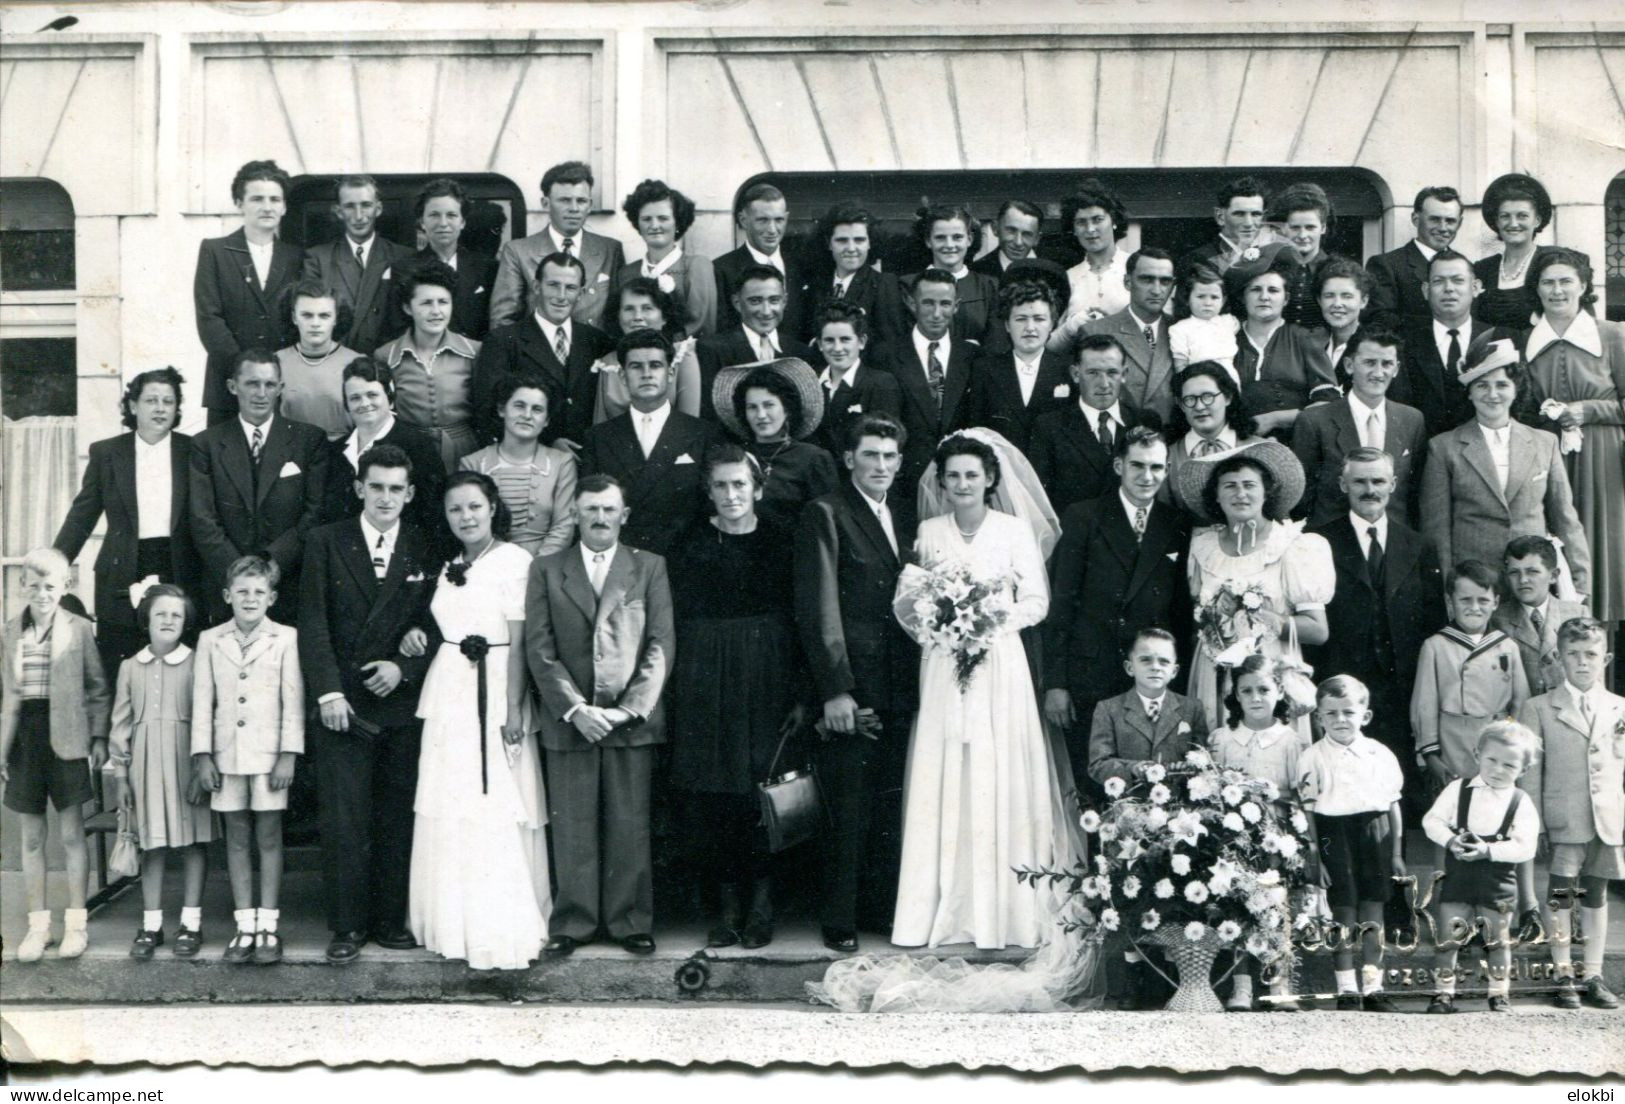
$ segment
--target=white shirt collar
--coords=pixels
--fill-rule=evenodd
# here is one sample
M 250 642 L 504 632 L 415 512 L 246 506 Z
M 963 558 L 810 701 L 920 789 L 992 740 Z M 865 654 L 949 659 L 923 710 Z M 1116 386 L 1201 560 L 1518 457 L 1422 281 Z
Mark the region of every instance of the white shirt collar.
M 171 666 L 176 666 L 184 662 L 192 653 L 192 649 L 183 643 L 178 645 L 163 657 L 164 662 Z M 152 652 L 151 647 L 147 646 L 142 648 L 133 658 L 143 664 L 148 664 L 158 657 Z
M 914 346 L 922 369 L 928 370 L 928 353 L 929 345 L 933 343 L 915 326 L 911 331 Z M 951 331 L 935 341 L 938 346 L 938 356 L 946 372 L 950 356 L 952 340 Z
M 382 548 L 388 553 L 392 553 L 394 547 L 400 531 L 400 524 L 399 520 L 387 531 L 382 531 L 375 528 L 363 514 L 358 517 L 367 549 L 371 553 L 377 549 L 379 536 L 383 536 L 383 543 Z
M 1379 419 L 1385 421 L 1386 409 L 1386 399 L 1379 400 L 1378 404 L 1374 407 L 1368 406 L 1365 402 L 1352 388 L 1347 397 L 1357 424 L 1363 424 L 1364 420 L 1372 414 L 1377 415 Z
M 557 342 L 557 332 L 562 328 L 567 340 L 573 342 L 573 334 L 572 319 L 568 318 L 561 324 L 556 324 L 546 319 L 539 311 L 534 313 L 535 320 L 545 336 L 550 347 Z
M 1227 451 L 1237 447 L 1238 441 L 1234 429 L 1227 424 L 1214 439 L 1218 443 Z M 1197 448 L 1201 446 L 1204 439 L 1193 429 L 1187 432 L 1184 442 L 1188 454 L 1194 456 Z
M 1151 710 L 1150 708 L 1153 703 L 1158 705 L 1159 710 L 1167 704 L 1167 691 L 1155 699 L 1147 698 L 1136 689 L 1135 693 L 1139 699 L 1145 712 L 1149 717 Z
M 745 336 L 749 347 L 754 351 L 758 351 L 764 335 L 770 343 L 776 355 L 782 353 L 782 348 L 777 329 L 766 335 L 759 334 L 749 327 L 742 324 L 741 329 Z
M 607 573 L 608 567 L 612 564 L 619 547 L 618 541 L 600 553 L 592 551 L 584 542 L 578 542 L 578 546 L 581 552 L 582 561 L 590 576 L 592 568 L 594 557 L 600 554 L 604 556 L 604 565 Z
M 750 255 L 756 263 L 773 267 L 782 272 L 784 271 L 782 249 L 776 251 L 771 255 L 760 252 L 747 240 L 746 247 Z
M 832 377 L 830 368 L 826 366 L 820 377 L 820 382 L 827 390 L 831 389 L 831 383 L 837 389 L 842 385 L 851 386 L 854 382 L 855 376 L 861 365 L 861 357 L 848 369 L 840 375 L 837 379 Z
M 1525 351 L 1525 360 L 1532 360 L 1548 346 L 1560 341 L 1566 341 L 1592 356 L 1601 357 L 1603 352 L 1600 334 L 1595 318 L 1588 312 L 1581 310 L 1562 337 L 1555 333 L 1544 315 L 1540 316 L 1527 341 Z
M 650 424 L 654 439 L 658 440 L 669 418 L 672 408 L 669 401 L 662 403 L 658 408 L 647 412 L 640 411 L 635 408 L 629 408 L 627 414 L 633 421 L 634 434 L 641 438 L 644 417 L 651 419 Z
M 1435 343 L 1442 346 L 1448 346 L 1450 326 L 1434 318 L 1432 322 L 1432 330 Z M 1462 346 L 1463 355 L 1465 355 L 1468 339 L 1471 335 L 1471 319 L 1469 318 L 1454 327 L 1457 333 L 1457 338 Z
M 1141 319 L 1131 304 L 1124 309 L 1133 321 L 1137 328 L 1143 330 L 1148 327 L 1155 328 L 1162 316 L 1159 315 L 1148 321 Z
M 1412 243 L 1427 261 L 1431 262 L 1437 251 L 1424 243 L 1420 238 L 1413 238 Z
M 1098 430 L 1099 416 L 1103 412 L 1109 416 L 1115 427 L 1126 427 L 1120 408 L 1120 403 L 1115 402 L 1103 411 L 1089 404 L 1080 396 L 1078 403 L 1087 423 L 1091 429 Z
M 1494 429 L 1480 422 L 1476 422 L 1491 448 L 1503 448 L 1509 445 L 1511 422 Z
M 247 239 L 245 234 L 245 240 L 248 248 L 252 253 L 262 255 L 268 255 L 274 251 L 275 239 L 270 240 L 262 244 L 259 244 Z
M 642 263 L 642 274 L 655 279 L 664 274 L 682 260 L 683 254 L 681 244 L 679 243 L 658 262 L 651 264 L 646 256 Z
M 887 510 L 886 497 L 876 500 L 854 480 L 851 484 L 866 504 L 879 516 L 882 510 Z
M 149 444 L 137 433 L 133 433 L 135 448 L 138 454 L 143 453 L 154 455 L 161 453 L 167 456 L 171 445 L 168 433 L 156 443 Z
M 256 428 L 263 432 L 262 445 L 269 440 L 271 429 L 275 419 L 275 413 L 261 425 L 257 427 L 253 425 L 239 415 L 239 422 L 245 437 L 245 442 L 252 442 L 253 434 Z
M 1012 350 L 1012 355 L 1016 369 L 1020 373 L 1028 375 L 1036 375 L 1040 368 L 1044 351 L 1040 349 L 1030 360 L 1024 360 L 1018 352 Z
M 359 428 L 352 430 L 348 437 L 343 451 L 351 466 L 359 474 L 360 441 Z M 381 429 L 370 440 L 369 447 L 390 434 L 395 426 L 395 415 L 391 412 L 386 418 Z
M 1155 505 L 1155 499 L 1145 507 L 1139 507 L 1127 496 L 1119 485 L 1118 492 L 1120 501 L 1124 508 L 1126 516 L 1132 526 L 1135 515 L 1138 510 L 1144 508 L 1147 512 L 1147 518 L 1149 522 L 1149 513 Z
M 1594 713 L 1597 699 L 1596 692 L 1597 687 L 1593 686 L 1591 690 L 1583 691 L 1576 687 L 1565 677 L 1564 684 L 1569 694 L 1577 703 L 1582 702 L 1592 707 Z
M 1386 549 L 1388 538 L 1388 517 L 1386 513 L 1374 522 L 1365 520 L 1351 510 L 1348 514 L 1349 521 L 1361 543 L 1363 550 L 1368 536 L 1368 530 L 1374 526 L 1376 527 L 1379 541 Z
M 969 274 L 970 270 L 968 265 L 962 262 L 959 268 L 949 273 L 957 281 L 962 280 Z
M 1278 722 L 1263 730 L 1255 730 L 1249 727 L 1244 720 L 1238 722 L 1230 731 L 1235 734 L 1236 740 L 1244 746 L 1255 746 L 1262 751 L 1273 746 L 1283 738 L 1289 735 L 1296 739 L 1296 731 L 1283 723 Z

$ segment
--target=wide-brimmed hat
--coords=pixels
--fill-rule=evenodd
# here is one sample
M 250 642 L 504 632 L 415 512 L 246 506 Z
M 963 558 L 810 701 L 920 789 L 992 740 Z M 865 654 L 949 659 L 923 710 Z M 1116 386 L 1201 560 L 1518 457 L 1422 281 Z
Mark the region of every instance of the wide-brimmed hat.
M 1508 173 L 1497 178 L 1486 189 L 1481 200 L 1481 215 L 1492 230 L 1498 230 L 1497 222 L 1499 208 L 1512 191 L 1527 192 L 1533 199 L 1538 224 L 1536 228 L 1537 233 L 1550 223 L 1553 213 L 1553 206 L 1549 194 L 1543 185 L 1534 177 L 1521 173 Z
M 736 412 L 734 399 L 736 391 L 754 370 L 766 368 L 788 380 L 798 393 L 801 409 L 798 422 L 790 427 L 790 436 L 796 439 L 804 439 L 816 431 L 824 416 L 824 393 L 816 372 L 803 360 L 791 356 L 773 360 L 745 363 L 721 369 L 713 383 L 711 401 L 720 422 L 740 440 L 748 442 L 754 439 L 753 431 L 741 422 Z
M 1253 442 L 1219 453 L 1186 460 L 1177 470 L 1174 491 L 1185 508 L 1206 522 L 1223 522 L 1223 517 L 1209 517 L 1204 499 L 1204 491 L 1218 464 L 1233 457 L 1244 456 L 1269 472 L 1277 487 L 1278 505 L 1283 514 L 1293 508 L 1301 498 L 1306 486 L 1306 477 L 1301 463 L 1291 449 L 1277 441 L 1267 439 Z

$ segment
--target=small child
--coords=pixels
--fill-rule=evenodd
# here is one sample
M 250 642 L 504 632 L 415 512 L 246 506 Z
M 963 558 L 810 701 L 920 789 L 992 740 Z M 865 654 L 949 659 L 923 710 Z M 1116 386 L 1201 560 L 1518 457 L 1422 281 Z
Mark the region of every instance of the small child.
M 1611 660 L 1602 623 L 1584 617 L 1567 620 L 1557 631 L 1559 657 L 1564 673 L 1564 684 L 1525 703 L 1518 718 L 1542 740 L 1542 759 L 1527 788 L 1537 797 L 1542 823 L 1551 846 L 1549 889 L 1552 911 L 1551 954 L 1561 980 L 1553 1001 L 1559 1008 L 1578 1009 L 1583 988 L 1585 1003 L 1604 1009 L 1616 1009 L 1620 1003 L 1601 978 L 1608 923 L 1608 881 L 1625 878 L 1625 698 L 1607 691 L 1600 681 Z M 1573 913 L 1577 890 L 1583 902 L 1581 913 L 1584 935 L 1583 968 L 1577 987 L 1571 953 L 1574 936 Z
M 1556 632 L 1569 618 L 1586 616 L 1584 602 L 1563 600 L 1555 596 L 1558 567 L 1558 550 L 1548 537 L 1533 534 L 1517 537 L 1508 543 L 1503 555 L 1503 578 L 1508 596 L 1501 601 L 1492 617 L 1491 626 L 1510 635 L 1518 644 L 1531 698 L 1558 687 L 1564 678 L 1557 655 Z
M 1429 1013 L 1453 1013 L 1458 950 L 1475 921 L 1480 924 L 1491 967 L 1488 1006 L 1491 1012 L 1510 1012 L 1511 915 L 1517 896 L 1517 866 L 1535 857 L 1541 823 L 1533 803 L 1515 784 L 1533 763 L 1538 751 L 1538 739 L 1528 727 L 1513 721 L 1495 721 L 1484 727 L 1477 742 L 1478 775 L 1470 781 L 1458 779 L 1449 783 L 1423 819 L 1424 833 L 1445 851 L 1444 878 L 1438 887 L 1441 927 L 1436 966 L 1439 987 L 1428 1008 Z
M 228 863 L 237 929 L 223 956 L 226 962 L 268 964 L 281 961 L 277 900 L 282 869 L 282 811 L 286 808 L 297 756 L 304 752 L 303 684 L 299 666 L 296 630 L 267 619 L 268 609 L 275 603 L 280 573 L 276 562 L 245 555 L 228 566 L 224 596 L 233 620 L 203 632 L 196 652 L 190 750 L 203 787 L 212 793 L 211 808 L 224 814 Z M 254 908 L 252 840 L 257 840 L 260 859 L 260 908 Z
M 0 707 L 0 780 L 5 783 L 4 804 L 19 814 L 28 929 L 16 952 L 20 962 L 38 962 L 51 942 L 45 858 L 47 797 L 57 810 L 65 856 L 68 899 L 58 957 L 77 958 L 88 946 L 86 899 L 88 852 L 81 806 L 94 798 L 90 774 L 107 760 L 109 691 L 90 621 L 60 606 L 70 579 L 69 560 L 53 547 L 31 551 L 23 560 L 23 590 L 28 608 L 7 624 L 0 645 L 4 699 Z
M 1189 312 L 1188 316 L 1174 323 L 1169 330 L 1169 348 L 1176 373 L 1191 363 L 1210 360 L 1221 363 L 1240 387 L 1241 382 L 1233 364 L 1238 350 L 1237 336 L 1240 326 L 1239 318 L 1224 311 L 1225 299 L 1223 276 L 1200 265 L 1185 278 L 1181 291 L 1181 302 Z
M 179 958 L 195 957 L 201 946 L 201 900 L 206 872 L 206 844 L 216 838 L 215 823 L 191 758 L 194 652 L 180 641 L 196 618 L 195 605 L 183 589 L 170 583 L 149 586 L 136 609 L 136 624 L 148 634 L 149 644 L 120 666 L 112 718 L 110 750 L 120 807 L 133 811 L 142 852 L 141 883 L 144 907 L 142 921 L 129 952 L 134 959 L 150 960 L 164 941 L 162 895 L 167 853 L 176 848 L 183 854 L 185 882 L 180 924 L 172 951 Z
M 1296 791 L 1302 747 L 1297 729 L 1288 722 L 1290 708 L 1276 670 L 1276 661 L 1259 653 L 1247 657 L 1235 670 L 1230 692 L 1225 699 L 1229 724 L 1211 733 L 1210 746 L 1216 765 L 1241 771 L 1251 777 L 1271 781 L 1288 800 Z M 1259 969 L 1258 958 L 1248 955 L 1232 976 L 1232 993 L 1225 1007 L 1239 1012 L 1253 1008 L 1253 984 Z M 1285 970 L 1281 970 L 1271 985 L 1271 1008 L 1284 1011 L 1298 1011 Z
M 1312 812 L 1329 883 L 1328 900 L 1337 925 L 1362 928 L 1363 971 L 1357 983 L 1352 949 L 1340 946 L 1334 958 L 1338 1010 L 1398 1011 L 1382 987 L 1383 910 L 1392 893 L 1392 879 L 1407 874 L 1400 802 L 1403 778 L 1397 759 L 1384 745 L 1362 734 L 1371 717 L 1368 687 L 1350 675 L 1337 675 L 1322 682 L 1317 689 L 1317 716 L 1325 737 L 1300 753 L 1298 792 L 1306 808 Z
M 1109 797 L 1119 795 L 1127 784 L 1142 779 L 1151 765 L 1181 762 L 1190 749 L 1204 744 L 1208 728 L 1205 713 L 1199 703 L 1166 689 L 1179 670 L 1174 636 L 1164 629 L 1152 627 L 1137 632 L 1123 666 L 1134 681 L 1134 689 L 1097 703 L 1092 720 L 1088 754 L 1089 776 L 1106 788 Z M 1140 954 L 1132 949 L 1124 952 L 1124 960 L 1129 964 L 1126 990 L 1118 1006 L 1125 1011 L 1151 1008 L 1155 983 Z

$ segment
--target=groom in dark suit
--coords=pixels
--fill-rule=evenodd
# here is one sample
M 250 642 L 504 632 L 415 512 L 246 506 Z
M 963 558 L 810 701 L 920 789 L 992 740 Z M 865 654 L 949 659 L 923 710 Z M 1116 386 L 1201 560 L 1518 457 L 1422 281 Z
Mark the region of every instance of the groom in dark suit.
M 663 558 L 619 543 L 628 512 L 620 485 L 609 475 L 584 476 L 575 492 L 581 542 L 534 561 L 529 575 L 526 605 L 526 652 L 529 669 L 541 695 L 541 741 L 545 750 L 549 806 L 558 887 L 545 955 L 562 958 L 603 931 L 633 955 L 653 953 L 653 884 L 650 841 L 650 792 L 657 745 L 666 742 L 661 694 L 673 660 L 674 634 L 671 597 Z
M 916 524 L 912 495 L 892 492 L 907 434 L 893 418 L 868 414 L 850 423 L 844 460 L 852 478 L 835 491 L 811 501 L 802 515 L 796 539 L 795 598 L 798 627 L 822 711 L 826 738 L 817 755 L 821 789 L 832 825 L 825 837 L 822 931 L 825 945 L 839 952 L 856 951 L 858 927 L 889 933 L 901 861 L 902 789 L 911 720 L 918 703 L 919 649 L 892 617 L 892 599 L 899 573 L 913 543 Z M 867 710 L 880 727 L 874 732 Z
M 407 630 L 426 623 L 436 575 L 424 534 L 400 518 L 413 493 L 413 463 L 400 447 L 384 443 L 360 456 L 354 490 L 362 502 L 362 514 L 313 529 L 306 543 L 302 575 L 299 651 L 307 692 L 322 724 L 310 727 L 320 805 L 324 887 L 331 938 L 326 959 L 337 966 L 354 960 L 369 937 L 387 949 L 410 949 L 417 944 L 405 925 L 421 727 L 415 711 L 432 648 L 406 659 L 398 650 Z
M 399 276 L 397 267 L 411 262 L 413 251 L 383 237 L 376 229 L 384 209 L 376 181 L 368 175 L 345 176 L 338 184 L 332 213 L 345 232 L 336 240 L 311 248 L 303 258 L 304 277 L 317 280 L 335 291 L 338 304 L 349 307 L 349 326 L 334 334 L 334 339 L 359 352 L 369 354 L 401 333 L 407 326 L 406 316 L 394 306 L 394 285 Z

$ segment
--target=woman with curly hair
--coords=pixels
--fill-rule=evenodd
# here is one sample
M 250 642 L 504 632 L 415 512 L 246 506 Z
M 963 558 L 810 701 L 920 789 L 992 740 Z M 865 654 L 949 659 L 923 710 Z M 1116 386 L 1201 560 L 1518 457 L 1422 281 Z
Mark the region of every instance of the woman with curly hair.
M 705 336 L 716 332 L 718 295 L 716 278 L 711 259 L 686 252 L 681 242 L 694 221 L 696 210 L 693 200 L 658 179 L 645 179 L 624 199 L 622 211 L 644 242 L 646 250 L 643 260 L 628 262 L 615 275 L 615 291 L 637 276 L 653 280 L 683 309 L 672 319 L 687 336 Z
M 1169 439 L 1168 476 L 1159 493 L 1164 501 L 1176 501 L 1178 471 L 1192 458 L 1219 454 L 1260 441 L 1256 433 L 1256 421 L 1247 412 L 1238 386 L 1223 365 L 1215 361 L 1200 361 L 1189 365 L 1175 376 L 1172 386 L 1176 404 L 1168 430 Z M 1193 516 L 1202 514 L 1201 503 L 1177 502 Z
M 676 297 L 654 278 L 634 274 L 619 285 L 612 298 L 611 307 L 615 315 L 617 332 L 623 335 L 646 329 L 662 333 L 673 345 L 674 369 L 667 397 L 674 409 L 691 416 L 699 416 L 705 399 L 702 394 L 701 371 L 696 352 L 697 339 L 687 335 L 680 319 L 683 309 Z M 590 367 L 598 382 L 593 415 L 594 426 L 618 416 L 630 408 L 631 398 L 621 377 L 618 353 L 612 349 Z
M 1129 296 L 1125 279 L 1129 254 L 1120 244 L 1130 226 L 1124 203 L 1098 179 L 1088 178 L 1063 202 L 1061 224 L 1073 236 L 1082 252 L 1082 259 L 1067 270 L 1071 293 L 1063 323 L 1081 315 L 1081 323 L 1116 313 L 1128 306 Z

